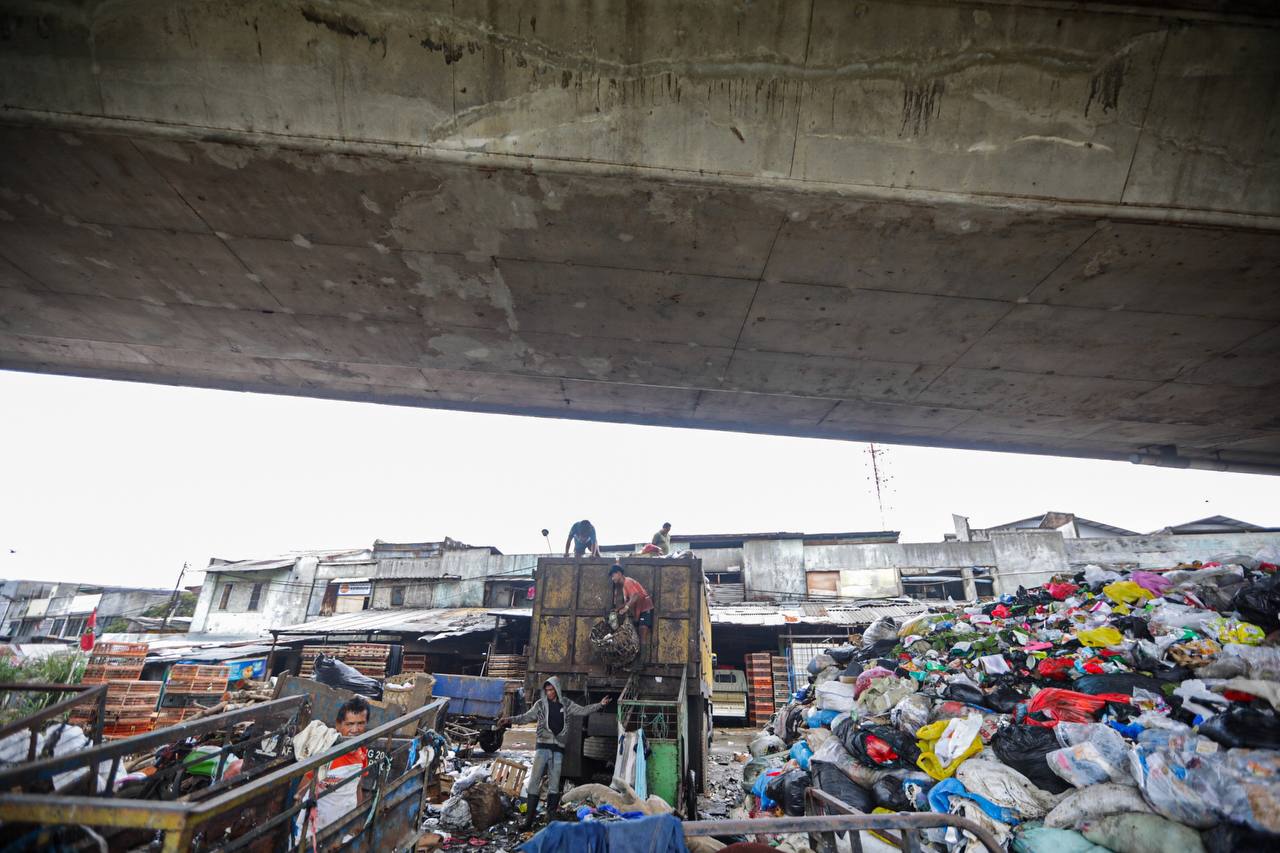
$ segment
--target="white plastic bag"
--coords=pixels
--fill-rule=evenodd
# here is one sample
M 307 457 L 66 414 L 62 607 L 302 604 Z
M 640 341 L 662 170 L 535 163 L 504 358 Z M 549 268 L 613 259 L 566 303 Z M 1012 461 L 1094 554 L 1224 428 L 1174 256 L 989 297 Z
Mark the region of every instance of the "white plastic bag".
M 960 718 L 952 718 L 934 748 L 934 752 L 942 766 L 950 765 L 971 747 L 982 726 L 982 716 L 974 714 Z
M 1065 781 L 1078 788 L 1109 782 L 1131 785 L 1136 784 L 1129 770 L 1128 757 L 1129 747 L 1120 734 L 1106 725 L 1061 722 L 1054 731 L 1064 748 L 1046 754 L 1046 761 L 1053 772 Z
M 854 707 L 854 691 L 855 685 L 836 681 L 829 681 L 816 686 L 816 704 L 822 710 L 851 711 Z
M 1020 772 L 1002 762 L 985 759 L 976 755 L 962 763 L 955 773 L 955 777 L 969 791 L 984 797 L 995 804 L 1017 811 L 1023 820 L 1041 819 L 1054 805 L 1059 798 L 1039 788 Z

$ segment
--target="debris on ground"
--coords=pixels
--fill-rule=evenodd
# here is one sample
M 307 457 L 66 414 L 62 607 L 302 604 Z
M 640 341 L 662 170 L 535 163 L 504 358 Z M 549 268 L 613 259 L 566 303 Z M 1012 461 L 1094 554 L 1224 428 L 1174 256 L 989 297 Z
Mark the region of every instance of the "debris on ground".
M 815 787 L 864 812 L 940 812 L 961 815 L 987 828 L 1008 849 L 1019 851 L 1139 851 L 1280 849 L 1280 574 L 1272 562 L 1238 557 L 1158 571 L 1114 572 L 1095 566 L 989 602 L 945 605 L 903 622 L 882 617 L 852 643 L 828 649 L 809 666 L 810 680 L 762 731 L 748 736 L 750 755 L 734 755 L 742 767 L 733 815 L 798 816 L 805 812 L 805 789 Z M 974 839 L 955 830 L 927 830 L 928 850 L 952 852 L 981 849 Z

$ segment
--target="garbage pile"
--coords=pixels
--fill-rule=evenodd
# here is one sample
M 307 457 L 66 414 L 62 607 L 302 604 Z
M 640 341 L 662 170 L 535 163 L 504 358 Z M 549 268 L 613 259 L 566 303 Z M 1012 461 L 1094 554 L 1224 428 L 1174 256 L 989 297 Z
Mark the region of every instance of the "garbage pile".
M 1095 566 L 991 602 L 940 608 L 901 624 L 884 618 L 869 626 L 858 643 L 828 649 L 809 666 L 810 681 L 753 742 L 743 778 L 744 808 L 751 816 L 804 815 L 807 789 L 814 787 L 864 812 L 940 812 L 960 815 L 987 828 L 1008 849 L 1025 853 L 1280 850 L 1280 576 L 1274 563 L 1240 558 L 1157 571 L 1112 572 Z M 974 838 L 953 828 L 929 830 L 931 849 L 952 852 L 984 849 Z

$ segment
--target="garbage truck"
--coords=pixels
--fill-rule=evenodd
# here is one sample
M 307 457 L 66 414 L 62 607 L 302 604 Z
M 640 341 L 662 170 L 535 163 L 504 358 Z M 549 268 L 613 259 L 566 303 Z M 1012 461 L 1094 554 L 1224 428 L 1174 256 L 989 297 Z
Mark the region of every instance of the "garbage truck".
M 697 794 L 704 788 L 711 731 L 712 660 L 710 615 L 701 561 L 696 558 L 627 557 L 619 559 L 540 557 L 534 576 L 535 591 L 525 700 L 535 702 L 546 678 L 556 675 L 569 698 L 584 705 L 612 695 L 617 703 L 591 716 L 570 718 L 562 775 L 569 780 L 583 782 L 612 773 L 619 752 L 620 736 L 642 731 L 646 750 L 644 789 L 663 798 L 685 817 L 696 817 Z M 643 652 L 644 659 L 620 666 L 598 654 L 591 641 L 592 630 L 622 603 L 622 592 L 609 579 L 609 568 L 616 562 L 648 591 L 654 602 L 655 617 L 650 640 Z

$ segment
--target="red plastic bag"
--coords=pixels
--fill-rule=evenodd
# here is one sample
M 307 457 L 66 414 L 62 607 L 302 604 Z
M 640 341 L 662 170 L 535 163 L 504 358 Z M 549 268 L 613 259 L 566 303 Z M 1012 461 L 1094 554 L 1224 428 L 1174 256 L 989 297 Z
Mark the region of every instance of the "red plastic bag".
M 1094 722 L 1096 713 L 1109 702 L 1129 704 L 1131 697 L 1124 694 L 1107 694 L 1089 695 L 1059 688 L 1044 688 L 1019 709 L 1025 708 L 1026 722 L 1038 725 L 1054 726 L 1059 722 L 1072 722 L 1083 723 Z M 1050 722 L 1046 723 L 1030 719 L 1030 716 L 1039 713 L 1050 717 Z
M 865 746 L 868 757 L 880 765 L 899 759 L 898 755 L 889 743 L 873 735 L 866 735 Z
M 990 615 L 995 618 L 1005 619 L 1011 616 L 1011 612 L 1008 607 L 1003 604 L 1000 604 L 995 607 Z
M 1040 661 L 1036 672 L 1042 677 L 1059 681 L 1067 681 L 1074 662 L 1072 658 L 1047 658 Z
M 1065 599 L 1076 592 L 1079 588 L 1076 584 L 1065 583 L 1050 583 L 1045 585 L 1045 587 L 1053 598 L 1060 601 Z
M 870 668 L 859 674 L 856 680 L 854 690 L 854 695 L 855 701 L 870 685 L 871 681 L 877 678 L 888 677 L 894 677 L 894 672 L 879 666 Z

